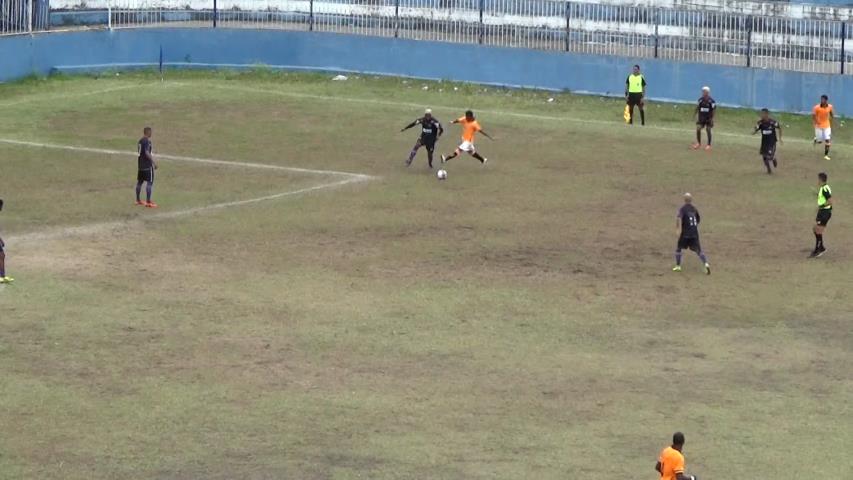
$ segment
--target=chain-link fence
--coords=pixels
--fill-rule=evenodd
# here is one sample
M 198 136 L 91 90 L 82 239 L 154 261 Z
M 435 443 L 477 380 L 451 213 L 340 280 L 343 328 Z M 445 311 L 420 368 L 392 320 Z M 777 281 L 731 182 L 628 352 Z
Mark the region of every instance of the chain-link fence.
M 611 55 L 823 73 L 849 73 L 853 54 L 847 47 L 852 34 L 845 21 L 765 16 L 696 9 L 675 9 L 625 4 L 621 5 L 549 0 L 86 0 L 51 0 L 49 18 L 46 0 L 0 0 L 0 34 L 36 31 L 51 28 L 74 28 L 90 26 L 117 28 L 160 26 L 179 26 L 293 29 L 462 43 L 603 55 Z

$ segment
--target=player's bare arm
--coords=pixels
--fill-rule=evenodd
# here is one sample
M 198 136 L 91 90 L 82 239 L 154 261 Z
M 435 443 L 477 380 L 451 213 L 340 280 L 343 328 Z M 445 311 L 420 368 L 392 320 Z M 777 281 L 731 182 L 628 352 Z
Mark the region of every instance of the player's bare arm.
M 659 460 L 657 463 L 656 461 L 655 469 L 658 473 L 662 473 L 661 468 L 661 463 Z
M 777 136 L 778 143 L 782 144 L 783 143 L 782 136 L 782 129 L 781 125 L 777 124 L 776 128 Z
M 482 130 L 481 129 L 479 133 L 480 133 L 487 138 L 494 141 L 494 138 L 486 132 Z
M 676 234 L 679 236 L 681 236 L 682 232 L 681 217 L 679 215 L 676 219 Z M 658 466 L 660 463 L 661 462 L 658 462 Z

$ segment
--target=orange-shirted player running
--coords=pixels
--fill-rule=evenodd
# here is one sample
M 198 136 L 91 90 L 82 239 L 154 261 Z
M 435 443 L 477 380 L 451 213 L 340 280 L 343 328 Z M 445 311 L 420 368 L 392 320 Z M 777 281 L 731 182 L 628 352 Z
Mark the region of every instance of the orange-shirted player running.
M 455 120 L 451 123 L 462 125 L 462 142 L 451 155 L 442 155 L 441 160 L 443 164 L 457 156 L 462 152 L 466 152 L 484 164 L 489 160 L 481 155 L 476 151 L 474 144 L 474 139 L 477 132 L 481 133 L 486 137 L 493 141 L 493 138 L 481 128 L 472 111 L 469 110 L 465 112 L 465 116 Z
M 824 143 L 824 160 L 831 160 L 829 155 L 831 144 L 831 123 L 834 116 L 833 106 L 829 104 L 827 95 L 821 95 L 819 104 L 814 106 L 812 114 L 815 131 L 815 135 L 813 144 Z
M 661 475 L 661 480 L 697 480 L 695 476 L 685 474 L 685 461 L 682 451 L 685 440 L 684 434 L 680 432 L 676 432 L 673 436 L 672 445 L 663 449 L 657 462 L 655 468 Z

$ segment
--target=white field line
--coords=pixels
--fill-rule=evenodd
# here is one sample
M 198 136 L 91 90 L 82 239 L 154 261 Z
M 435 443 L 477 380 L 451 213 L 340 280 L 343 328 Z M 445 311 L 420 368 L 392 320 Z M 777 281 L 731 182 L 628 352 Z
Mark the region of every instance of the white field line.
M 361 180 L 367 180 L 375 178 L 369 175 L 331 170 L 312 169 L 248 162 L 242 162 L 163 154 L 156 154 L 155 157 L 176 161 L 197 163 L 246 168 L 275 170 L 306 174 L 343 176 Z M 109 155 L 138 156 L 138 152 L 98 148 L 54 144 L 20 140 L 0 138 L 0 143 L 14 145 L 38 148 L 42 148 Z
M 7 237 L 7 243 L 19 241 L 42 241 L 73 236 L 92 235 L 148 221 L 170 219 L 234 207 L 249 205 L 312 192 L 324 189 L 331 189 L 354 183 L 367 181 L 377 178 L 370 175 L 330 170 L 321 170 L 248 162 L 240 162 L 172 155 L 158 154 L 158 158 L 180 161 L 243 168 L 275 170 L 303 174 L 310 174 L 337 177 L 341 179 L 295 190 L 290 190 L 269 195 L 241 200 L 218 203 L 175 211 L 157 213 L 123 221 L 99 222 L 77 226 L 62 227 Z M 136 156 L 137 152 L 44 143 L 0 138 L 0 143 L 37 148 L 42 148 L 112 155 Z
M 49 100 L 53 100 L 67 98 L 73 98 L 91 96 L 105 94 L 118 91 L 147 86 L 155 84 L 153 83 L 146 83 L 142 84 L 124 85 L 92 91 L 69 93 L 63 93 L 52 95 L 43 95 L 37 94 L 16 100 L 7 102 L 0 103 L 0 108 L 13 106 L 28 103 Z
M 254 93 L 272 94 L 285 97 L 337 102 L 343 102 L 402 107 L 417 109 L 423 109 L 426 105 L 419 103 L 405 102 L 330 95 L 323 95 L 281 91 L 281 90 L 204 83 L 205 86 L 221 89 Z M 574 122 L 572 123 L 607 125 L 612 126 L 625 124 L 617 120 L 612 121 L 565 116 L 547 115 L 501 110 L 477 109 L 481 113 L 539 120 Z M 684 134 L 695 132 L 695 129 L 648 125 L 641 128 L 646 129 Z M 713 135 L 745 139 L 755 138 L 748 134 L 715 131 Z M 812 140 L 786 137 L 785 143 L 795 143 L 812 144 Z M 432 109 L 451 110 L 460 110 L 459 106 L 430 105 Z M 164 85 L 171 85 L 185 87 L 199 85 L 176 82 L 165 82 Z M 618 115 L 621 119 L 621 109 Z
M 211 211 L 247 205 L 269 201 L 291 196 L 296 196 L 324 189 L 330 189 L 340 187 L 349 184 L 364 181 L 371 177 L 351 177 L 336 181 L 324 183 L 295 190 L 286 191 L 270 195 L 242 200 L 218 203 L 176 211 L 157 213 L 123 221 L 100 222 L 68 227 L 59 227 L 45 231 L 34 232 L 8 237 L 6 243 L 45 241 L 76 236 L 93 235 L 128 227 L 150 221 L 171 219 L 203 213 Z

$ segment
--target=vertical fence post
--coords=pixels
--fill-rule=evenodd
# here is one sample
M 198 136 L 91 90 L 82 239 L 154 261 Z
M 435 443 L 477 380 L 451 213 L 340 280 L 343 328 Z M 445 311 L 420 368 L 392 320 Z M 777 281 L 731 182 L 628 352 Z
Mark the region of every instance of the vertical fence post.
M 484 14 L 485 0 L 479 0 L 479 33 L 478 40 L 479 44 L 483 44 L 484 40 Z
M 107 4 L 108 20 L 107 25 L 108 23 L 108 29 L 111 31 L 113 29 L 112 22 L 112 14 L 111 1 L 108 1 Z
M 566 15 L 565 38 L 565 49 L 568 53 L 570 50 L 570 34 L 571 12 L 571 2 L 567 1 L 566 4 Z
M 213 0 L 213 27 L 216 28 L 218 23 L 218 4 L 217 0 Z
M 655 10 L 654 41 L 654 48 L 653 57 L 658 59 L 659 55 L 659 28 L 661 17 L 662 12 L 661 8 L 656 8 Z
M 314 29 L 314 2 L 313 0 L 309 0 L 309 31 L 313 31 Z
M 754 25 L 754 16 L 747 16 L 747 41 L 746 64 L 747 67 L 751 67 L 752 63 L 752 40 Z
M 847 31 L 846 22 L 841 22 L 841 37 L 840 68 L 840 72 L 842 75 L 845 74 L 846 54 L 846 37 Z
M 400 0 L 395 0 L 395 15 L 394 34 L 394 38 L 399 38 L 399 29 L 400 19 L 399 14 L 400 4 Z
M 33 5 L 32 0 L 28 0 L 27 3 L 27 24 L 28 32 L 31 33 L 33 32 Z

